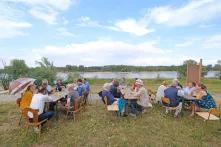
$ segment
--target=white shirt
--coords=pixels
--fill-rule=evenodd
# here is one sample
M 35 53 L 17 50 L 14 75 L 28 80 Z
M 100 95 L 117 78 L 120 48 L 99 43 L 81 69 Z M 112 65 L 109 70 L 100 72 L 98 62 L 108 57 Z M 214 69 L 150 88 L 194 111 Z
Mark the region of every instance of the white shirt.
M 53 101 L 52 97 L 48 96 L 49 95 L 44 95 L 40 93 L 36 94 L 34 94 L 33 98 L 32 96 L 32 100 L 30 106 L 31 109 L 37 109 L 39 110 L 38 115 L 42 114 L 44 110 L 45 104 L 45 102 L 49 102 Z M 33 114 L 30 112 L 28 112 L 28 114 L 29 118 L 33 118 Z
M 159 87 L 157 91 L 156 97 L 156 101 L 160 101 L 160 103 L 163 96 L 164 98 L 164 92 L 167 87 L 163 85 L 159 86 Z

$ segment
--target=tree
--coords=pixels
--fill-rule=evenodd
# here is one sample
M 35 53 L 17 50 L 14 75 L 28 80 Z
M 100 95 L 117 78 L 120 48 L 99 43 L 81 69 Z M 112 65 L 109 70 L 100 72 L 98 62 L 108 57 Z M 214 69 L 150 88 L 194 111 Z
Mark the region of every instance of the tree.
M 8 72 L 6 66 L 6 62 L 2 60 L 2 63 L 4 68 L 2 70 L 1 68 L 0 76 L 0 80 L 1 86 L 2 86 L 4 90 L 8 90 L 9 88 L 9 84 L 12 79 L 11 78 L 8 74 Z
M 53 62 L 51 62 L 47 59 L 49 58 L 41 57 L 43 58 L 39 61 L 36 61 L 36 64 L 40 66 L 38 67 L 37 67 L 31 70 L 30 72 L 30 76 L 36 79 L 36 84 L 39 85 L 40 85 L 42 80 L 45 79 L 47 79 L 48 80 L 50 84 L 54 84 L 53 83 L 56 77 L 56 71 L 54 67 Z
M 179 66 L 177 70 L 179 72 L 180 76 L 181 77 L 182 77 L 186 76 L 187 66 L 189 64 L 195 65 L 198 63 L 194 60 L 190 59 L 189 60 L 185 60 L 183 63 L 183 65 Z
M 5 66 L 6 70 L 8 75 L 12 77 L 13 79 L 17 79 L 24 76 L 25 76 L 29 75 L 27 74 L 29 69 L 24 60 L 16 59 L 14 59 L 10 61 L 10 65 L 9 66 Z

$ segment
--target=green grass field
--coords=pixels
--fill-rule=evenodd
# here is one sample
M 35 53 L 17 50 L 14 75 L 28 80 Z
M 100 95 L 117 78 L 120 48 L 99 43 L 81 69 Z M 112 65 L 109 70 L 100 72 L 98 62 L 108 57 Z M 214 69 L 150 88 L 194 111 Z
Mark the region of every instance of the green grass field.
M 20 127 L 17 125 L 19 116 L 18 110 L 16 104 L 13 102 L 7 102 L 0 104 L 0 147 L 27 146 L 43 146 L 47 147 L 54 146 L 71 146 L 69 147 L 78 146 L 111 146 L 109 147 L 118 146 L 122 147 L 133 146 L 160 146 L 195 147 L 199 146 L 200 147 L 206 146 L 221 147 L 221 133 L 217 131 L 221 129 L 221 125 L 218 121 L 205 123 L 201 118 L 197 117 L 193 118 L 189 117 L 190 112 L 185 111 L 184 117 L 178 118 L 173 118 L 172 116 L 163 114 L 163 108 L 156 106 L 153 108 L 148 109 L 146 113 L 136 118 L 128 117 L 117 117 L 115 113 L 107 112 L 103 104 L 96 104 L 88 106 L 85 111 L 80 113 L 75 123 L 72 119 L 66 119 L 61 111 L 59 121 L 52 120 L 52 127 L 48 130 L 44 129 L 40 137 L 38 136 L 30 129 L 30 130 L 26 136 L 25 131 L 24 124 Z M 221 81 L 212 79 L 208 80 L 203 80 L 210 90 L 215 93 L 220 92 Z M 106 80 L 96 80 L 92 81 L 92 90 L 94 93 L 100 90 L 101 86 Z M 163 80 L 145 80 L 145 86 L 155 89 Z

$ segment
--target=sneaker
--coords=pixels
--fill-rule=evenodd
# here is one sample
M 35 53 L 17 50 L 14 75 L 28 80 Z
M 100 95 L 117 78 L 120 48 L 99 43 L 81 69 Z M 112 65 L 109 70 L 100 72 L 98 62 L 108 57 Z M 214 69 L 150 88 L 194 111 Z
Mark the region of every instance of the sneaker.
M 136 117 L 136 114 L 130 113 L 129 115 L 133 117 Z

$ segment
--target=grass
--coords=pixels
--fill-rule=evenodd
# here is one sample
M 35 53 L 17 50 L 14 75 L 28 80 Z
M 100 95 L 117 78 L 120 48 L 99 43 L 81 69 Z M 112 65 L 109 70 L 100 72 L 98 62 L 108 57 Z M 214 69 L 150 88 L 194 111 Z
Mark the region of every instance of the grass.
M 52 128 L 43 131 L 41 137 L 38 137 L 31 129 L 26 136 L 25 132 L 24 125 L 19 127 L 17 126 L 19 115 L 18 108 L 14 102 L 6 102 L 0 104 L 0 146 L 5 147 L 22 146 L 48 146 L 46 147 L 55 146 L 108 146 L 126 146 L 169 146 L 180 147 L 193 146 L 208 147 L 212 146 L 217 147 L 221 146 L 221 134 L 216 130 L 221 129 L 221 125 L 218 121 L 205 123 L 203 120 L 198 117 L 192 118 L 188 117 L 190 112 L 185 112 L 184 117 L 176 119 L 169 115 L 163 115 L 163 108 L 156 106 L 152 109 L 148 109 L 146 113 L 140 116 L 135 119 L 131 117 L 118 117 L 113 113 L 109 113 L 104 109 L 104 105 L 98 103 L 87 107 L 85 111 L 80 113 L 75 123 L 72 119 L 67 120 L 62 112 L 60 115 L 59 121 L 52 120 Z M 209 79 L 203 79 L 203 81 L 208 87 L 210 91 L 217 93 L 221 84 L 221 80 Z M 155 90 L 164 79 L 159 79 L 157 80 L 145 80 L 145 86 Z M 92 86 L 92 92 L 95 93 L 99 91 L 106 80 L 94 80 Z M 128 82 L 132 84 L 132 80 Z M 182 82 L 186 80 L 181 79 Z
M 215 146 L 221 146 L 221 141 L 220 143 L 221 135 L 217 131 L 221 126 L 218 122 L 208 122 L 207 124 L 197 117 L 193 118 L 188 117 L 187 111 L 184 117 L 176 119 L 169 115 L 162 114 L 162 108 L 156 107 L 147 110 L 145 114 L 136 118 L 128 117 L 124 118 L 118 117 L 113 113 L 106 112 L 102 104 L 98 104 L 86 107 L 88 108 L 78 116 L 76 122 L 66 119 L 63 114 L 60 114 L 60 118 L 58 122 L 53 119 L 52 126 L 48 131 L 44 130 L 40 138 L 31 130 L 26 137 L 24 127 L 17 127 L 18 113 L 15 104 L 10 103 L 0 104 L 0 138 L 1 146 L 28 146 L 32 145 L 59 146 L 129 146 Z M 9 111 L 11 115 L 8 115 Z
M 208 90 L 212 93 L 221 93 L 221 87 L 220 89 L 221 81 L 221 80 L 217 79 L 212 79 L 204 78 L 203 80 L 202 78 L 202 83 L 203 83 L 207 86 Z M 171 79 L 145 79 L 144 82 L 146 88 L 148 89 L 155 90 L 155 92 L 160 84 L 165 80 L 169 83 L 173 80 Z M 92 84 L 92 92 L 95 93 L 99 92 L 99 89 L 100 91 L 102 87 L 105 82 L 109 82 L 112 80 L 102 79 L 92 79 L 88 81 Z M 186 85 L 185 84 L 186 79 L 184 78 L 180 79 L 179 79 L 182 85 Z M 127 80 L 128 85 L 133 85 L 131 84 L 135 81 L 132 79 L 128 79 L 130 80 Z

